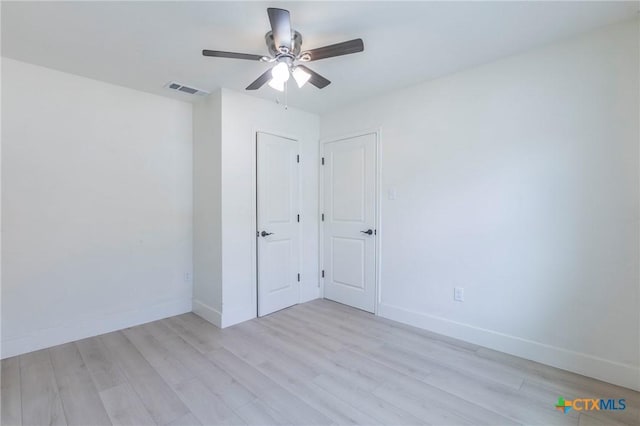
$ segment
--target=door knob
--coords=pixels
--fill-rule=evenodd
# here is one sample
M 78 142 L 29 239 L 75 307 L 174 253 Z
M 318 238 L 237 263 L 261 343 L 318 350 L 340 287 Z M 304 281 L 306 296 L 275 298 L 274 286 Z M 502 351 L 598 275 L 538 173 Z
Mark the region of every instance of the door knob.
M 368 231 L 360 231 L 360 232 L 368 235 L 372 235 L 373 234 L 373 230 L 371 229 L 366 230 Z
M 269 235 L 271 235 L 274 233 L 265 232 L 267 231 L 262 231 L 260 235 L 263 237 L 265 237 Z

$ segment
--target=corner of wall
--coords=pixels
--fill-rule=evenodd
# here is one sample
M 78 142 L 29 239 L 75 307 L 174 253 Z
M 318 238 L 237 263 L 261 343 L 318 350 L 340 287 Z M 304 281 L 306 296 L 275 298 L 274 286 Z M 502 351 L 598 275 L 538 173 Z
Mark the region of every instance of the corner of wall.
M 221 321 L 222 285 L 221 204 L 221 90 L 217 90 L 195 105 L 193 118 L 194 138 L 193 172 L 194 228 L 193 247 L 194 259 L 193 290 L 194 312 L 220 327 Z
M 222 315 L 219 311 L 212 307 L 198 300 L 194 299 L 193 302 L 193 312 L 197 315 L 220 328 L 222 328 Z
M 256 306 L 251 305 L 247 305 L 239 308 L 238 309 L 228 310 L 223 309 L 221 321 L 221 328 L 226 328 L 245 321 L 253 319 L 257 317 Z

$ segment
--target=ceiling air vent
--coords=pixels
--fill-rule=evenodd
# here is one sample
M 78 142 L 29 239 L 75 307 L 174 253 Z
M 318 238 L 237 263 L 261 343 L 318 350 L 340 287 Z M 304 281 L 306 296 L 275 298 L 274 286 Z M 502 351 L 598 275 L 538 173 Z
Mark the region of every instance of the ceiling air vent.
M 163 87 L 167 88 L 185 93 L 193 95 L 204 96 L 209 95 L 210 92 L 185 85 L 177 82 L 172 81 L 168 83 Z

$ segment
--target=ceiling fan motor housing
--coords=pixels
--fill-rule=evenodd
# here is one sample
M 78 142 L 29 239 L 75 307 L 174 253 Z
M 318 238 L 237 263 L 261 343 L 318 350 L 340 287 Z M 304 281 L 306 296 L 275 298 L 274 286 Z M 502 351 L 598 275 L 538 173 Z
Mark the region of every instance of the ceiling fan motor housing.
M 291 41 L 292 48 L 289 52 L 290 56 L 296 57 L 300 54 L 301 50 L 302 41 L 302 37 L 300 33 L 296 31 L 292 30 L 292 34 Z M 277 46 L 276 48 L 272 30 L 265 34 L 265 41 L 268 48 L 269 53 L 274 57 L 282 54 Z

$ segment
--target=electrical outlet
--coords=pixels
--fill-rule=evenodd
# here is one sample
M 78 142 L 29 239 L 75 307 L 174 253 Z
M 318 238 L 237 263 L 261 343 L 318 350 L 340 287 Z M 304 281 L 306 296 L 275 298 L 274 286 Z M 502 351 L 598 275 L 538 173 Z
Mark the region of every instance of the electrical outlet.
M 464 288 L 460 287 L 455 287 L 454 290 L 454 300 L 457 301 L 463 302 L 464 300 Z
M 192 277 L 191 273 L 187 272 L 185 273 L 184 274 L 184 281 L 186 282 L 190 282 L 192 278 Z

